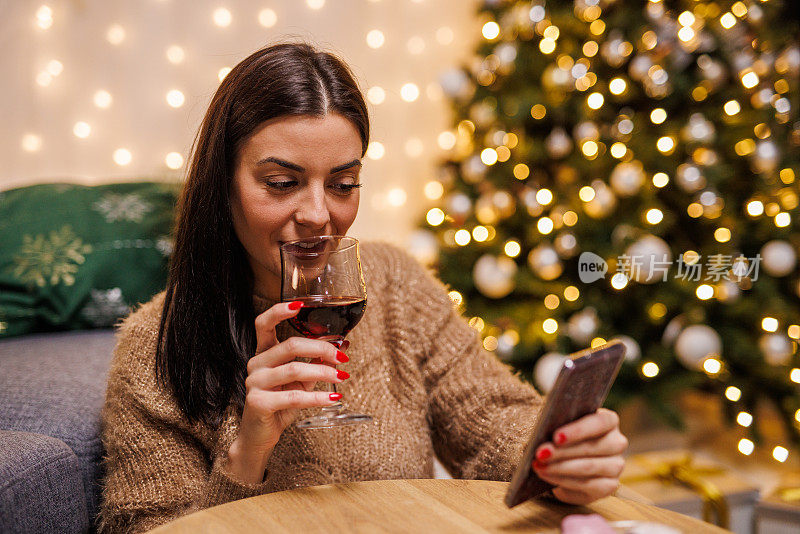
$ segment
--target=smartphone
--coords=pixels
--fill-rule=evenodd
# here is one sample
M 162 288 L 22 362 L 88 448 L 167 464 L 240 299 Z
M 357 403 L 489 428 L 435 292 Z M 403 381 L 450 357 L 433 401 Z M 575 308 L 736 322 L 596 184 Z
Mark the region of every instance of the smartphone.
M 552 440 L 553 434 L 560 427 L 598 410 L 604 403 L 624 359 L 625 347 L 621 341 L 617 340 L 598 346 L 574 353 L 564 362 L 553 387 L 546 397 L 546 402 L 519 464 L 512 478 L 504 501 L 508 507 L 513 507 L 554 487 L 538 477 L 532 467 L 536 450 L 541 444 Z

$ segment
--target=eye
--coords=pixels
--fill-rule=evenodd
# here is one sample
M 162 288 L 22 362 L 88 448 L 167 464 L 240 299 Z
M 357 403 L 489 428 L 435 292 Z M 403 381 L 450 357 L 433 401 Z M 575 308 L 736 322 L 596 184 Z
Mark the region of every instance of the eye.
M 279 191 L 286 191 L 297 185 L 297 181 L 293 179 L 287 178 L 272 178 L 274 179 L 269 179 L 264 182 L 266 186 L 274 190 Z
M 361 184 L 335 183 L 330 186 L 338 193 L 343 193 L 345 194 L 350 193 L 354 190 L 361 187 L 363 185 Z

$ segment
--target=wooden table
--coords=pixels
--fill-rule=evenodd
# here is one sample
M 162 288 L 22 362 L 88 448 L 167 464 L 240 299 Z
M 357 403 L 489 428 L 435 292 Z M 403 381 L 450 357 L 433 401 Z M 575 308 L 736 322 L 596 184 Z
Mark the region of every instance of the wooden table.
M 491 481 L 426 479 L 373 481 L 310 487 L 268 494 L 232 502 L 188 515 L 153 530 L 149 534 L 212 533 L 217 534 L 267 532 L 274 533 L 314 533 L 318 532 L 395 533 L 423 532 L 429 534 L 456 532 L 460 533 L 513 532 L 540 532 L 557 533 L 563 516 L 578 513 L 598 513 L 611 521 L 640 520 L 664 523 L 690 534 L 719 534 L 727 531 L 692 518 L 649 505 L 609 496 L 586 507 L 570 506 L 551 501 L 531 500 L 512 509 L 506 507 L 503 500 L 508 483 Z

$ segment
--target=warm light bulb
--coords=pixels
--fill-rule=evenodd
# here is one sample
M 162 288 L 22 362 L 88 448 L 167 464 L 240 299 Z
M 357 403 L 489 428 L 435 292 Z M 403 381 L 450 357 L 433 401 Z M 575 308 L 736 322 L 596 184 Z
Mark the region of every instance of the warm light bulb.
M 489 231 L 485 226 L 479 225 L 473 228 L 472 235 L 473 239 L 477 242 L 483 242 L 487 240 L 489 236 Z
M 615 95 L 619 95 L 625 92 L 627 85 L 624 79 L 618 77 L 611 80 L 609 84 L 609 91 Z
M 43 5 L 36 11 L 37 26 L 44 30 L 48 29 L 52 26 L 53 22 L 53 13 L 51 8 L 47 5 Z
M 554 227 L 553 220 L 548 217 L 541 217 L 537 222 L 537 228 L 540 233 L 546 235 L 552 232 Z
M 772 317 L 763 317 L 761 324 L 763 330 L 769 332 L 776 332 L 778 328 L 779 324 L 777 319 Z
M 759 81 L 758 75 L 755 72 L 751 71 L 742 76 L 741 81 L 744 87 L 750 89 L 758 85 Z
M 690 11 L 685 11 L 680 14 L 678 18 L 678 22 L 683 26 L 692 26 L 695 22 L 695 17 Z
M 437 138 L 437 142 L 439 147 L 444 150 L 451 150 L 456 144 L 457 140 L 455 134 L 449 131 L 441 132 Z
M 436 200 L 442 197 L 444 191 L 444 187 L 442 183 L 438 181 L 429 181 L 424 188 L 424 193 L 426 197 L 431 200 Z
M 737 100 L 730 100 L 724 104 L 723 108 L 726 114 L 730 116 L 735 115 L 741 111 L 741 107 Z
M 386 97 L 386 92 L 382 87 L 378 86 L 373 86 L 368 89 L 367 94 L 367 98 L 369 102 L 375 105 L 378 105 L 384 102 Z
M 742 393 L 740 389 L 734 386 L 728 386 L 725 391 L 725 395 L 727 399 L 733 402 L 736 402 L 740 400 Z
M 750 413 L 742 411 L 737 416 L 736 420 L 739 425 L 743 427 L 749 427 L 753 421 L 753 417 Z
M 728 12 L 720 17 L 720 23 L 725 29 L 729 29 L 736 24 L 736 18 L 732 13 Z
M 750 456 L 754 450 L 754 444 L 750 439 L 742 438 L 738 443 L 738 449 L 742 454 Z
M 470 232 L 464 229 L 459 229 L 455 234 L 454 239 L 456 243 L 461 246 L 465 246 L 470 242 L 471 238 Z
M 183 48 L 177 45 L 173 45 L 168 47 L 166 51 L 166 56 L 169 62 L 175 64 L 179 64 L 184 61 L 185 57 L 185 52 Z
M 747 212 L 749 215 L 754 217 L 762 215 L 764 212 L 764 204 L 760 201 L 752 201 L 747 204 Z
M 104 109 L 108 108 L 112 103 L 112 96 L 108 91 L 104 90 L 99 90 L 94 93 L 93 100 L 94 104 L 99 108 Z
M 389 205 L 393 207 L 401 207 L 406 204 L 407 198 L 407 194 L 405 190 L 398 187 L 396 187 L 389 190 L 386 197 Z
M 616 158 L 619 159 L 623 158 L 627 152 L 627 148 L 625 144 L 620 142 L 616 142 L 611 146 L 610 151 L 611 155 Z
M 774 222 L 776 227 L 786 227 L 790 225 L 791 221 L 791 215 L 787 212 L 781 212 L 775 215 Z
M 516 179 L 521 180 L 525 180 L 530 174 L 530 170 L 528 166 L 523 163 L 519 163 L 514 166 L 513 173 Z
M 674 139 L 668 136 L 663 136 L 657 140 L 657 148 L 661 153 L 666 154 L 670 154 L 674 150 L 675 144 Z
M 453 303 L 457 306 L 461 305 L 463 302 L 463 296 L 458 291 L 454 290 L 453 290 L 448 293 L 449 297 Z
M 481 151 L 480 158 L 482 162 L 486 165 L 491 165 L 495 164 L 498 160 L 498 155 L 496 150 L 492 148 L 486 148 Z
M 661 210 L 654 208 L 651 209 L 646 212 L 646 218 L 647 222 L 654 225 L 660 223 L 663 219 L 663 213 Z
M 427 212 L 426 217 L 427 222 L 432 226 L 439 226 L 445 219 L 445 215 L 443 211 L 439 208 L 433 208 Z
M 504 251 L 506 255 L 512 258 L 517 257 L 521 252 L 521 247 L 519 242 L 515 240 L 509 240 L 504 246 Z
M 544 38 L 539 42 L 539 47 L 540 51 L 544 54 L 550 54 L 555 50 L 556 46 L 556 41 L 548 38 Z
M 55 77 L 60 75 L 63 71 L 63 64 L 59 61 L 54 59 L 49 61 L 46 67 L 46 71 Z
M 785 448 L 781 446 L 775 446 L 772 452 L 773 458 L 779 462 L 783 463 L 788 459 L 789 451 Z
M 689 27 L 685 26 L 680 28 L 678 32 L 678 38 L 684 42 L 688 42 L 692 40 L 696 35 L 695 31 Z
M 79 121 L 74 125 L 73 130 L 74 135 L 79 138 L 85 138 L 89 136 L 91 132 L 91 127 L 87 122 Z
M 181 154 L 177 152 L 171 152 L 166 155 L 165 159 L 165 163 L 169 169 L 179 169 L 183 164 L 183 158 Z
M 652 181 L 655 187 L 662 188 L 666 186 L 669 182 L 669 176 L 665 173 L 659 172 L 653 175 Z
M 270 28 L 274 26 L 277 22 L 277 16 L 276 12 L 271 9 L 264 9 L 259 12 L 258 17 L 259 24 L 266 28 Z
M 551 191 L 547 188 L 543 188 L 538 190 L 535 197 L 537 202 L 542 205 L 547 205 L 551 203 L 553 199 L 553 195 Z
M 580 294 L 579 289 L 575 286 L 567 286 L 564 290 L 564 296 L 567 301 L 573 302 L 579 298 Z
M 116 164 L 122 166 L 128 165 L 132 160 L 132 155 L 129 149 L 121 148 L 114 151 L 113 155 L 113 159 Z
M 21 145 L 23 149 L 27 152 L 35 152 L 41 149 L 42 145 L 42 140 L 40 136 L 34 134 L 28 133 L 23 136 L 21 141 Z
M 498 24 L 493 21 L 489 21 L 483 25 L 482 30 L 482 34 L 485 39 L 490 40 L 496 39 L 500 33 L 500 28 Z
M 598 109 L 603 106 L 604 99 L 603 94 L 596 92 L 590 94 L 587 98 L 587 105 L 592 109 Z
M 595 141 L 588 141 L 582 144 L 581 149 L 583 153 L 586 157 L 593 157 L 597 155 L 599 148 Z
M 107 29 L 106 36 L 108 42 L 114 45 L 118 45 L 122 43 L 126 36 L 125 30 L 122 26 L 118 24 L 114 24 Z
M 707 358 L 703 363 L 703 368 L 705 372 L 711 375 L 715 375 L 719 373 L 722 369 L 722 365 L 720 361 L 715 358 Z
M 419 96 L 419 89 L 417 85 L 412 83 L 407 83 L 402 86 L 400 91 L 402 100 L 406 102 L 412 102 L 416 100 Z
M 367 153 L 367 157 L 373 160 L 378 160 L 382 158 L 385 154 L 385 149 L 383 144 L 377 141 L 373 141 L 368 144 Z
M 658 375 L 659 371 L 659 368 L 657 364 L 653 362 L 646 362 L 641 366 L 641 371 L 644 376 L 648 378 L 652 378 Z
M 791 381 L 795 383 L 800 384 L 800 368 L 793 368 L 790 372 L 789 377 Z
M 656 108 L 651 111 L 650 116 L 651 121 L 655 124 L 660 124 L 664 122 L 667 117 L 667 113 L 665 109 L 661 108 Z
M 619 290 L 623 289 L 627 286 L 629 279 L 622 273 L 616 273 L 611 279 L 611 286 L 615 289 Z
M 385 37 L 382 31 L 377 29 L 373 29 L 366 34 L 366 40 L 367 44 L 370 48 L 377 49 L 383 46 L 385 42 Z
M 696 290 L 696 296 L 701 300 L 708 300 L 714 296 L 714 288 L 707 284 L 703 284 L 698 286 Z
M 174 108 L 178 108 L 182 106 L 185 101 L 185 96 L 180 90 L 174 89 L 167 92 L 166 98 L 168 105 Z
M 545 333 L 551 334 L 555 333 L 558 329 L 558 323 L 555 319 L 549 318 L 543 321 L 542 328 Z

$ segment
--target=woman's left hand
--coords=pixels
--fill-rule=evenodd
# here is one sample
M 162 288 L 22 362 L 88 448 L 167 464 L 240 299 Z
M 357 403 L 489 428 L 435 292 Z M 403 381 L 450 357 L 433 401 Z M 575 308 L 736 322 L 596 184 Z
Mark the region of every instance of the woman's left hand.
M 539 477 L 555 486 L 553 493 L 556 498 L 566 503 L 582 505 L 613 494 L 619 486 L 619 476 L 624 466 L 623 452 L 627 449 L 628 441 L 619 429 L 619 417 L 615 412 L 602 408 L 596 412 L 579 419 L 556 430 L 553 438 L 555 443 L 546 442 L 537 449 L 533 467 Z

